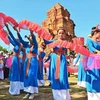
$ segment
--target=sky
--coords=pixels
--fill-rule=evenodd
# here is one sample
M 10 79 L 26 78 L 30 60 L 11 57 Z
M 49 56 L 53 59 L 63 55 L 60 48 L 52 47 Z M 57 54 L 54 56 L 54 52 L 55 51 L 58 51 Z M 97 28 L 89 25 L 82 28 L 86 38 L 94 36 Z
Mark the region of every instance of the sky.
M 26 19 L 36 23 L 40 25 L 42 25 L 41 22 L 47 18 L 46 12 L 53 6 L 58 3 L 59 3 L 70 12 L 70 20 L 71 18 L 74 22 L 76 26 L 75 27 L 75 35 L 78 37 L 84 37 L 86 39 L 88 35 L 91 31 L 91 27 L 96 26 L 94 25 L 100 24 L 100 0 L 1 0 L 0 3 L 0 12 L 1 12 L 7 15 L 12 17 L 18 22 L 19 22 L 24 19 Z M 10 49 L 12 49 L 12 47 L 11 45 L 9 46 L 5 44 L 0 39 L 0 45 L 9 50 Z M 27 35 L 27 31 L 23 32 L 21 32 L 21 34 L 23 37 L 26 33 Z M 14 35 L 16 34 L 15 32 Z

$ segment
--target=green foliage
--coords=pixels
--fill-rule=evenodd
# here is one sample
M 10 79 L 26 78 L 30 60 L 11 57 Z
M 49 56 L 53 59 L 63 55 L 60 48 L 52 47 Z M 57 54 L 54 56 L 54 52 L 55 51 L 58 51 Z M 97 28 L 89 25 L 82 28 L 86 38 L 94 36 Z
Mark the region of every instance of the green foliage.
M 3 49 L 2 45 L 1 47 L 0 45 L 0 51 L 4 50 Z
M 0 51 L 4 51 L 4 53 L 7 52 L 7 49 L 2 47 L 1 45 L 0 47 Z

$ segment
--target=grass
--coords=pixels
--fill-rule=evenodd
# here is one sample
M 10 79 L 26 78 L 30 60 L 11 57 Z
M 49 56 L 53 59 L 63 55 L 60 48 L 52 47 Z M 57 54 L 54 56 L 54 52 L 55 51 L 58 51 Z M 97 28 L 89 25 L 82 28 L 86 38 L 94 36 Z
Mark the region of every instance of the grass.
M 69 78 L 70 90 L 71 100 L 87 100 L 86 94 L 86 90 L 85 89 L 78 86 L 77 85 L 77 78 L 73 75 L 72 74 Z M 0 100 L 23 100 L 22 97 L 23 99 L 23 97 L 26 93 L 22 91 L 21 91 L 20 95 L 16 96 L 11 96 L 8 92 L 9 86 L 9 82 L 6 78 L 5 80 L 1 81 L 3 80 L 0 80 Z M 52 90 L 51 89 L 48 85 L 49 84 L 47 80 L 46 79 L 46 83 L 45 86 L 41 87 L 39 87 L 39 94 L 35 94 L 35 96 L 34 100 L 53 100 L 52 94 Z M 27 99 L 26 99 L 25 100 L 29 100 Z

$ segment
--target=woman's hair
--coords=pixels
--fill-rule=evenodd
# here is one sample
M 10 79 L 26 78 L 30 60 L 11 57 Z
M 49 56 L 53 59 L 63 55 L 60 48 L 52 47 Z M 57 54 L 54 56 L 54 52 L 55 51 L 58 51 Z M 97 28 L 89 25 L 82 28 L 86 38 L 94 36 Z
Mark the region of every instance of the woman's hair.
M 52 30 L 48 28 L 48 30 L 52 37 L 52 40 L 55 36 L 55 35 Z
M 96 31 L 97 33 L 100 32 L 100 29 L 99 31 L 98 27 L 92 27 L 91 32 L 91 36 L 93 36 Z
M 91 30 L 91 36 L 93 36 L 96 29 L 96 27 L 92 27 Z
M 57 29 L 57 34 L 59 30 L 63 30 L 67 35 L 67 32 L 65 28 L 63 27 L 59 27 L 58 31 Z

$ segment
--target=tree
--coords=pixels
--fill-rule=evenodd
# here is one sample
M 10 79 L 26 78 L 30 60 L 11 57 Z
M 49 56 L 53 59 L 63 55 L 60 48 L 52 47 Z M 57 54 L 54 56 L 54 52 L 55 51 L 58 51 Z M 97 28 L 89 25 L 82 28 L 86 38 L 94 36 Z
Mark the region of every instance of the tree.
M 1 45 L 0 47 L 0 51 L 4 51 L 5 54 L 7 51 L 7 49 L 2 47 Z
M 1 47 L 0 45 L 0 51 L 4 50 L 3 49 L 2 45 Z

